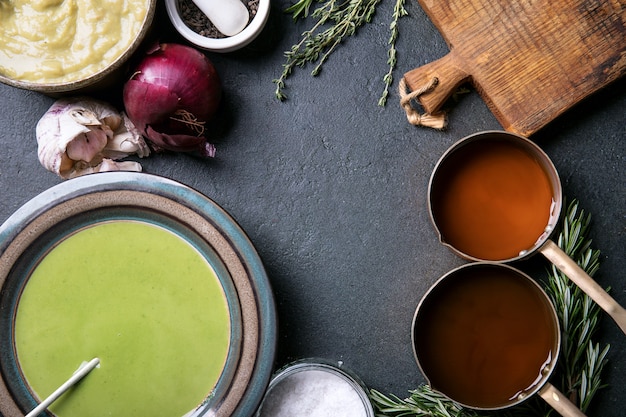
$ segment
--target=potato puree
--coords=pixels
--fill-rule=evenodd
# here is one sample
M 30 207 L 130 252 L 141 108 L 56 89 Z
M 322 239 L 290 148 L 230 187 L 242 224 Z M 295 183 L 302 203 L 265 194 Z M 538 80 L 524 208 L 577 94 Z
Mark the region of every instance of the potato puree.
M 120 56 L 132 42 L 140 30 L 147 12 L 147 0 L 0 0 L 0 74 L 12 79 L 38 83 L 55 83 L 79 80 L 97 73 Z

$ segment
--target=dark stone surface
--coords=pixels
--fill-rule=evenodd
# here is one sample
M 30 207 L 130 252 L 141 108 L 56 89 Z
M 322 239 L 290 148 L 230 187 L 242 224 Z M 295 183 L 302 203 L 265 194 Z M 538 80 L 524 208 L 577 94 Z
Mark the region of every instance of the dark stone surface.
M 266 266 L 275 293 L 280 324 L 277 367 L 303 357 L 320 357 L 342 362 L 359 375 L 368 386 L 403 397 L 408 391 L 424 381 L 413 358 L 410 335 L 414 309 L 427 288 L 444 273 L 463 262 L 438 243 L 427 212 L 426 193 L 430 173 L 440 155 L 455 141 L 477 131 L 501 128 L 474 89 L 449 104 L 450 127 L 443 132 L 410 126 L 398 104 L 395 83 L 387 107 L 377 106 L 386 66 L 388 30 L 393 2 L 382 2 L 373 22 L 339 47 L 316 78 L 310 76 L 310 67 L 295 71 L 287 83 L 289 99 L 284 104 L 275 99 L 273 79 L 280 75 L 284 50 L 288 50 L 310 23 L 293 23 L 291 17 L 282 13 L 288 1 L 274 2 L 269 23 L 259 39 L 242 51 L 223 55 L 208 53 L 222 78 L 225 93 L 216 140 L 218 153 L 213 161 L 182 154 L 158 154 L 142 161 L 145 171 L 177 180 L 206 194 L 229 212 L 250 236 Z M 567 197 L 579 199 L 582 207 L 592 214 L 594 247 L 602 252 L 602 264 L 597 279 L 603 286 L 611 286 L 613 297 L 626 306 L 625 210 L 626 80 L 621 80 L 581 103 L 532 137 L 555 162 Z M 41 191 L 62 181 L 37 163 L 35 125 L 54 99 L 40 94 L 0 85 L 0 182 L 0 222 Z M 396 82 L 404 72 L 446 55 L 448 47 L 416 2 L 408 2 L 409 16 L 401 20 Z M 626 338 L 606 315 L 596 341 L 611 345 L 605 381 L 610 385 L 599 393 L 589 415 L 623 416 L 622 402 L 626 396 Z M 516 265 L 542 279 L 548 262 L 537 256 Z M 180 41 L 162 15 L 156 24 L 163 41 Z M 120 91 L 110 91 L 108 97 L 113 101 L 119 100 Z

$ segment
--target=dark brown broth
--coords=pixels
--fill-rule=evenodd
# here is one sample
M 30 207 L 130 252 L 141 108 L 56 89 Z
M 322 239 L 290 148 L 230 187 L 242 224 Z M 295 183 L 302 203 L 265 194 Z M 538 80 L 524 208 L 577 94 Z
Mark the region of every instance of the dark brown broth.
M 420 307 L 415 322 L 415 349 L 421 368 L 433 387 L 460 403 L 479 408 L 497 408 L 505 406 L 516 400 L 520 393 L 531 391 L 544 381 L 538 381 L 547 363 L 558 355 L 558 326 L 549 302 L 539 288 L 523 276 L 503 266 L 485 265 L 474 265 L 470 268 L 462 268 L 443 279 L 429 294 Z

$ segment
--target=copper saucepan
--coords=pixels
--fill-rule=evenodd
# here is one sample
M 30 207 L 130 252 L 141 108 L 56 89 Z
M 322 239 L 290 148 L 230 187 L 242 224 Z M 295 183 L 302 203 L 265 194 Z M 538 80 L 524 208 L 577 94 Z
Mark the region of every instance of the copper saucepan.
M 468 136 L 453 144 L 437 162 L 429 183 L 429 213 L 441 242 L 462 258 L 473 261 L 487 261 L 504 263 L 522 259 L 539 251 L 609 314 L 622 330 L 626 334 L 626 310 L 620 305 L 562 250 L 550 238 L 557 225 L 562 206 L 562 190 L 559 176 L 552 162 L 539 146 L 523 136 L 503 131 L 485 131 Z
M 585 416 L 582 412 L 548 381 L 556 365 L 560 350 L 561 336 L 557 313 L 546 293 L 532 278 L 509 265 L 491 262 L 477 262 L 463 265 L 447 273 L 432 286 L 419 303 L 413 319 L 412 334 L 414 354 L 419 367 L 433 389 L 465 407 L 480 410 L 497 410 L 513 407 L 537 393 L 562 416 Z

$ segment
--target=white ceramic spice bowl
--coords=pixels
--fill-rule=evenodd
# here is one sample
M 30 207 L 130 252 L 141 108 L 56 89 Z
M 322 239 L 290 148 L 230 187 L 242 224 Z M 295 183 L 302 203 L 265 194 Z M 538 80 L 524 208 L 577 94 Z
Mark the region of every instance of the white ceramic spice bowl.
M 255 39 L 263 29 L 268 19 L 270 8 L 270 0 L 259 0 L 258 9 L 256 13 L 247 26 L 239 33 L 233 36 L 221 38 L 212 38 L 201 35 L 196 32 L 184 23 L 181 12 L 178 5 L 179 0 L 165 0 L 168 15 L 175 29 L 189 42 L 195 46 L 208 51 L 223 53 L 231 52 L 240 49 L 247 45 Z

